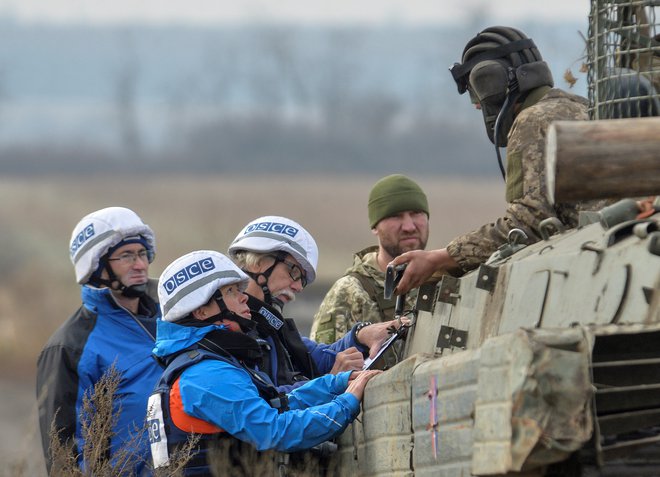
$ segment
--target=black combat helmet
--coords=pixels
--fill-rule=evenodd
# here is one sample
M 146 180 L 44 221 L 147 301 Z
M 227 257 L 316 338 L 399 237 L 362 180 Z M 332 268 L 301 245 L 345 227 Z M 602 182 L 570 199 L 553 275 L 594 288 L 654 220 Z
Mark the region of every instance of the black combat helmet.
M 520 31 L 512 27 L 494 26 L 485 29 L 469 41 L 465 47 L 462 56 L 462 63 L 455 63 L 450 70 L 461 94 L 469 91 L 473 101 L 480 103 L 489 139 L 498 147 L 506 146 L 508 133 L 512 125 L 514 116 L 514 105 L 525 97 L 528 92 L 541 86 L 553 86 L 552 75 L 533 41 Z

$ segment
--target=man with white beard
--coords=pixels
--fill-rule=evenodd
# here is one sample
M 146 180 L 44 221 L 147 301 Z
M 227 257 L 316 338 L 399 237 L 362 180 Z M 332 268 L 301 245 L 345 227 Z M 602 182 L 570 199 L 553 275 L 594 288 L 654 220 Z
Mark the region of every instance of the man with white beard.
M 315 279 L 318 260 L 318 248 L 314 239 L 300 224 L 287 218 L 278 216 L 266 216 L 255 219 L 244 227 L 229 247 L 228 253 L 238 265 L 251 279 L 245 292 L 249 295 L 248 303 L 260 337 L 268 351 L 260 368 L 268 373 L 277 387 L 293 388 L 308 380 L 327 373 L 335 374 L 341 371 L 362 369 L 366 355 L 375 355 L 381 345 L 388 337 L 388 327 L 399 325 L 393 321 L 366 326 L 357 325 L 341 339 L 331 344 L 320 344 L 301 336 L 293 320 L 282 316 L 282 308 Z

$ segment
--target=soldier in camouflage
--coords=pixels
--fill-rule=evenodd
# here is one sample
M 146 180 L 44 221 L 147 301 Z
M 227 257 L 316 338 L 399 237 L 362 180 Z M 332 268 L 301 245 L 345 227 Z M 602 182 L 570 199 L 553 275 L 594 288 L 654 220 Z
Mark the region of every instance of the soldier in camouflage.
M 505 178 L 507 207 L 504 216 L 450 242 L 447 247 L 439 250 L 406 252 L 392 261 L 393 265 L 409 263 L 398 287 L 400 293 L 419 286 L 433 274 L 442 271 L 460 275 L 476 268 L 503 244 L 507 242 L 507 234 L 514 228 L 522 229 L 528 236 L 528 244 L 541 240 L 539 222 L 549 217 L 556 217 L 568 228 L 577 227 L 578 210 L 593 210 L 603 206 L 603 202 L 585 204 L 569 203 L 551 205 L 546 196 L 545 147 L 546 135 L 549 125 L 556 120 L 588 120 L 586 99 L 554 88 L 551 73 L 532 40 L 517 29 L 506 27 L 489 27 L 468 42 L 462 56 L 462 64 L 457 63 L 450 69 L 461 93 L 468 92 L 477 109 L 482 111 L 487 134 L 496 147 L 499 160 L 499 147 L 506 147 L 506 175 L 502 164 L 500 167 Z
M 524 229 L 531 243 L 541 240 L 538 223 L 548 217 L 556 217 L 569 228 L 577 227 L 578 211 L 582 209 L 579 204 L 562 204 L 550 205 L 546 197 L 545 154 L 545 133 L 552 122 L 556 120 L 587 120 L 587 99 L 545 86 L 531 93 L 522 104 L 520 112 L 512 126 L 508 142 L 506 159 L 507 165 L 506 197 L 507 205 L 505 216 L 453 240 L 447 246 L 448 254 L 453 257 L 463 272 L 471 270 L 484 263 L 497 248 L 507 241 L 507 234 L 513 228 Z
M 391 320 L 394 316 L 395 299 L 384 300 L 384 291 L 385 270 L 388 263 L 395 257 L 406 251 L 424 249 L 428 239 L 428 224 L 429 212 L 427 198 L 419 185 L 406 176 L 397 174 L 383 177 L 374 186 L 369 194 L 368 210 L 371 229 L 378 239 L 378 245 L 369 247 L 355 254 L 353 265 L 346 271 L 345 275 L 337 280 L 326 295 L 314 319 L 311 332 L 312 339 L 325 343 L 332 343 L 347 333 L 356 323 L 363 322 L 377 323 Z M 416 298 L 416 292 L 406 295 L 406 309 L 413 309 Z

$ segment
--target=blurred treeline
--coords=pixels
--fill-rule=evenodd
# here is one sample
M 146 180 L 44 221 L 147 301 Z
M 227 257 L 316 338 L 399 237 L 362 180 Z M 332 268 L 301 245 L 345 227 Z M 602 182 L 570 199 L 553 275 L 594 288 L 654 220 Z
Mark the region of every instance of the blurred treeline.
M 493 153 L 484 131 L 481 114 L 472 108 L 467 97 L 458 95 L 447 67 L 459 60 L 464 43 L 487 24 L 475 11 L 474 21 L 467 25 L 413 27 L 392 25 L 360 26 L 302 26 L 274 24 L 193 27 L 129 25 L 121 26 L 87 26 L 40 24 L 25 25 L 0 20 L 0 172 L 16 174 L 80 173 L 123 169 L 201 172 L 370 172 L 403 165 L 408 172 L 471 175 L 496 175 L 497 165 L 482 158 Z M 577 32 L 583 25 L 517 24 L 533 38 L 554 70 L 556 84 L 563 86 L 562 73 L 578 61 L 584 46 Z

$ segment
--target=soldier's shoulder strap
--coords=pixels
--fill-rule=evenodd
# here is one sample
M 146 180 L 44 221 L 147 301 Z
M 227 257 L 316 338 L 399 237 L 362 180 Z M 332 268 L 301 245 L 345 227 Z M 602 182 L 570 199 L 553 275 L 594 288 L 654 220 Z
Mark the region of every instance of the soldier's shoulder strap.
M 365 291 L 372 299 L 376 301 L 382 322 L 393 319 L 395 306 L 395 298 L 385 299 L 382 291 L 377 288 L 374 281 L 365 275 L 353 271 L 347 273 L 346 276 L 350 276 L 356 278 L 360 283 Z

